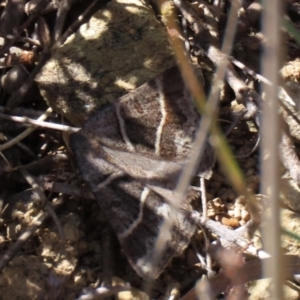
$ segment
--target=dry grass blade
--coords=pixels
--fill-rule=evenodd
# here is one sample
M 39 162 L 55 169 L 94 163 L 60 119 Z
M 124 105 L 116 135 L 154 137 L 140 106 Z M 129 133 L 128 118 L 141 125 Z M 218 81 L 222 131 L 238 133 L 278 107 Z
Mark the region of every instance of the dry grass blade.
M 265 3 L 263 19 L 263 27 L 264 33 L 268 38 L 268 47 L 265 47 L 264 54 L 262 60 L 263 75 L 271 81 L 274 87 L 272 87 L 265 85 L 264 88 L 266 98 L 263 104 L 262 119 L 262 132 L 263 136 L 262 143 L 262 192 L 270 197 L 271 203 L 268 208 L 270 216 L 265 209 L 264 217 L 266 224 L 263 230 L 263 237 L 266 249 L 271 255 L 271 259 L 264 261 L 264 273 L 273 279 L 273 287 L 270 298 L 275 299 L 283 299 L 283 262 L 281 250 L 280 220 L 279 187 L 279 151 L 278 146 L 280 142 L 280 134 L 281 130 L 279 125 L 278 116 L 279 103 L 276 89 L 273 88 L 278 86 L 280 60 L 282 55 L 281 52 L 280 26 L 281 22 L 281 1 L 273 1 L 271 6 Z

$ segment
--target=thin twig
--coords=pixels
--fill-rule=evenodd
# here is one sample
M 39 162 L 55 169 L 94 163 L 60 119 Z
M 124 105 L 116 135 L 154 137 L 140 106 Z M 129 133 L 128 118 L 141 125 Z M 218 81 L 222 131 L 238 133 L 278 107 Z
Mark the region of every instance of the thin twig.
M 28 128 L 23 132 L 14 138 L 10 140 L 4 144 L 0 145 L 0 151 L 4 151 L 6 149 L 18 143 L 23 139 L 25 138 L 35 130 L 37 128 L 30 127 L 32 128 Z M 33 121 L 40 122 L 44 120 L 52 113 L 52 109 L 50 108 L 48 108 L 42 116 L 41 116 L 36 120 Z M 6 116 L 8 115 L 3 114 L 0 114 L 1 115 Z M 9 115 L 8 117 L 10 117 Z
M 0 37 L 2 37 L 8 40 L 14 40 L 19 42 L 28 43 L 29 43 L 35 46 L 40 47 L 41 47 L 41 45 L 39 41 L 28 37 L 15 36 L 17 37 L 11 35 L 7 35 L 5 36 L 0 34 Z
M 14 108 L 18 106 L 22 103 L 24 97 L 29 90 L 33 84 L 36 76 L 39 73 L 50 57 L 50 53 L 46 52 L 43 52 L 40 57 L 38 63 L 30 74 L 29 76 L 24 83 L 16 92 L 12 93 L 8 100 L 7 101 L 7 106 L 6 106 L 8 110 L 12 110 Z
M 76 299 L 79 300 L 99 300 L 104 299 L 108 297 L 112 296 L 124 291 L 130 291 L 131 289 L 131 287 L 123 286 L 115 286 L 111 287 L 100 287 L 98 288 L 87 292 L 83 295 Z
M 42 202 L 42 203 L 46 210 L 52 218 L 58 230 L 59 234 L 61 238 L 61 241 L 62 245 L 65 241 L 65 240 L 61 224 L 53 208 L 49 203 L 41 187 L 40 188 L 40 183 L 32 176 L 22 167 L 17 168 L 26 180 L 38 194 L 39 198 Z
M 61 0 L 59 4 L 57 14 L 54 30 L 54 41 L 58 41 L 60 39 L 63 29 L 67 15 L 72 5 L 79 1 L 77 0 Z M 81 20 L 79 16 L 79 20 L 82 21 L 82 18 Z M 93 4 L 92 2 L 91 6 Z
M 257 73 L 245 65 L 241 62 L 232 57 L 228 56 L 228 60 L 245 72 L 247 73 L 254 78 L 266 84 L 266 85 L 273 86 L 273 85 L 268 79 L 261 75 Z M 294 100 L 291 98 L 283 87 L 279 86 L 278 89 L 278 97 L 283 101 L 285 101 L 294 106 L 296 105 Z
M 235 244 L 241 248 L 242 248 L 248 253 L 252 255 L 257 256 L 260 258 L 266 258 L 270 257 L 270 255 L 264 251 L 256 248 L 248 241 L 242 238 L 241 239 L 240 233 L 229 229 L 225 226 L 218 222 L 208 219 L 204 220 L 200 215 L 198 212 L 194 211 L 192 214 L 192 218 L 194 218 L 196 223 L 200 223 L 203 227 L 204 226 L 214 233 L 218 235 L 219 237 L 224 239 L 230 242 Z
M 77 132 L 81 129 L 80 128 L 64 125 L 46 122 L 32 119 L 25 117 L 12 116 L 4 114 L 0 114 L 0 119 L 22 123 L 23 123 L 35 126 L 40 127 L 51 129 L 68 132 L 73 133 Z
M 41 201 L 43 206 L 45 206 L 47 199 L 44 193 L 40 187 L 40 183 L 32 176 L 21 166 L 16 168 L 20 171 L 20 172 L 22 175 L 26 180 L 38 194 L 39 196 L 40 201 Z
M 42 184 L 44 190 L 50 190 L 55 193 L 61 193 L 65 195 L 73 196 L 74 197 L 88 199 L 95 200 L 95 198 L 89 189 L 85 188 L 79 188 L 76 186 L 64 183 L 56 182 L 46 182 Z
M 23 116 L 25 116 L 31 118 L 38 118 L 46 112 L 38 110 L 37 110 L 33 108 L 16 107 L 11 111 L 10 115 Z M 0 106 L 0 113 L 4 113 L 6 109 L 4 106 Z M 53 114 L 53 118 L 55 115 L 56 114 Z
M 84 22 L 89 14 L 94 10 L 97 5 L 99 5 L 99 1 L 98 0 L 94 0 L 88 7 L 84 12 L 84 13 L 79 16 L 78 18 L 66 31 L 59 39 L 55 44 L 53 48 L 57 48 L 64 43 L 69 36 Z M 104 6 L 106 3 L 106 1 L 104 1 L 103 4 Z
M 1 48 L 0 52 L 0 56 L 1 56 L 18 40 L 23 32 L 25 28 L 26 28 L 31 25 L 32 22 L 37 18 L 38 14 L 40 11 L 38 11 L 35 13 L 30 14 L 28 18 L 26 20 L 19 28 L 13 37 L 11 37 L 9 41 Z M 41 10 L 47 5 L 47 1 L 39 1 L 39 4 L 41 4 L 39 8 Z
M 206 195 L 205 180 L 203 177 L 200 177 L 200 187 L 202 203 L 203 218 L 206 219 L 207 219 L 207 199 Z
M 17 142 L 16 145 L 29 155 L 33 158 L 36 159 L 37 157 L 37 155 L 28 147 L 24 144 L 20 142 Z M 8 136 L 3 134 L 3 136 L 6 142 L 8 139 L 9 141 L 12 140 L 12 137 Z

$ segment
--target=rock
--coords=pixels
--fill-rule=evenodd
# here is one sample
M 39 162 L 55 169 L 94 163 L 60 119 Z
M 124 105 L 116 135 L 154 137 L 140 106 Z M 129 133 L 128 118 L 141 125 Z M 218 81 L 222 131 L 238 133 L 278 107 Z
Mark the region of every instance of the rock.
M 254 281 L 248 284 L 248 291 L 250 295 L 248 297 L 249 300 L 266 299 L 270 299 L 271 279 L 264 279 L 260 280 Z M 296 284 L 293 283 L 289 281 L 283 286 L 284 299 L 294 300 L 299 299 L 299 289 Z
M 291 232 L 297 236 L 300 236 L 300 217 L 299 213 L 296 213 L 287 209 L 282 209 L 281 218 L 281 224 L 284 229 L 290 232 Z M 299 241 L 294 238 L 285 234 L 283 235 L 282 236 L 282 246 L 287 254 L 300 255 L 300 246 Z
M 151 8 L 140 1 L 134 0 L 113 0 L 104 8 L 95 13 L 87 23 L 82 25 L 76 33 L 70 36 L 64 44 L 56 51 L 37 77 L 37 81 L 42 95 L 51 107 L 68 119 L 76 126 L 81 126 L 89 116 L 105 103 L 113 101 L 144 83 L 169 67 L 175 64 L 169 45 L 166 30 L 156 19 Z
M 297 212 L 300 212 L 300 189 L 296 182 L 293 179 L 289 178 L 283 178 L 281 181 L 280 198 L 284 203 L 286 205 L 291 209 Z
M 285 83 L 285 89 L 288 94 L 291 98 L 294 103 L 294 105 L 285 99 L 285 97 L 281 97 L 283 101 L 283 104 L 280 109 L 285 121 L 289 127 L 290 133 L 297 143 L 300 143 L 300 111 L 299 113 L 300 103 L 299 97 L 300 89 L 300 85 L 299 83 L 300 77 L 299 73 L 300 69 L 300 59 L 299 58 L 288 62 L 284 65 L 280 71 L 281 76 L 282 76 Z
M 247 288 L 250 295 L 248 299 L 270 299 L 271 279 L 263 279 L 248 283 Z M 300 236 L 300 215 L 287 209 L 282 209 L 281 214 L 281 223 L 282 227 L 288 231 L 293 232 L 294 235 Z M 284 234 L 282 236 L 282 245 L 285 254 L 296 255 L 300 256 L 300 250 L 299 241 L 292 237 Z M 288 281 L 284 281 L 284 287 L 283 285 L 284 293 L 284 299 L 300 299 L 299 288 L 295 283 Z
M 129 291 L 124 291 L 120 292 L 115 296 L 117 300 L 149 300 L 149 296 L 144 292 L 138 289 L 131 287 Z M 126 282 L 119 278 L 115 276 L 112 279 L 112 286 L 126 286 Z

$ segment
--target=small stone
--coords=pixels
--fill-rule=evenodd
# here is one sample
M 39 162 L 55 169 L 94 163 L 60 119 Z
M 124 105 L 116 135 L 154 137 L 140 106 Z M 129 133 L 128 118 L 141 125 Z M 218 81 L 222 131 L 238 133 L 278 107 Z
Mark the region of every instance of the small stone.
M 241 216 L 242 220 L 248 222 L 246 221 L 250 220 L 250 216 L 249 212 L 244 209 L 241 211 Z
M 299 187 L 293 179 L 282 179 L 281 183 L 280 194 L 280 198 L 288 207 L 297 212 L 300 212 L 300 200 L 299 202 L 300 196 L 300 189 Z
M 129 291 L 126 291 L 120 292 L 116 295 L 116 299 L 119 300 L 148 300 L 150 299 L 148 295 L 140 290 L 139 290 L 135 288 L 131 287 Z M 126 282 L 119 278 L 114 276 L 112 279 L 112 286 L 126 286 Z
M 246 173 L 245 176 L 248 177 L 252 175 L 255 175 L 256 173 L 257 172 L 253 169 L 249 169 Z
M 234 201 L 236 197 L 236 195 L 233 191 L 229 191 L 227 194 L 227 199 L 230 201 Z

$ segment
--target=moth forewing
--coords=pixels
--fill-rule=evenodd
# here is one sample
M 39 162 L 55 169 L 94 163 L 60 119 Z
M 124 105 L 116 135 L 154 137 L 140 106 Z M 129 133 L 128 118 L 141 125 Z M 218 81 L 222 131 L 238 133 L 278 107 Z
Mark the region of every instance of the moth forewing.
M 173 257 L 180 255 L 187 246 L 195 230 L 195 226 L 193 222 L 188 220 L 184 211 L 176 211 L 172 213 L 174 225 L 167 240 L 167 245 L 162 254 L 158 265 L 153 268 L 151 266 L 153 259 L 153 250 L 158 233 L 162 223 L 169 218 L 173 209 L 171 202 L 172 191 L 157 185 L 149 185 L 127 174 L 120 168 L 106 160 L 105 156 L 99 155 L 102 149 L 94 156 L 95 149 L 90 141 L 83 135 L 80 132 L 73 135 L 71 139 L 71 148 L 76 149 L 74 152 L 76 161 L 84 179 L 88 182 L 96 198 L 111 224 L 117 235 L 125 254 L 133 267 L 139 275 L 145 278 L 156 278 L 165 268 Z M 113 155 L 118 155 L 116 151 Z M 134 161 L 130 162 L 134 165 Z
M 132 266 L 141 277 L 156 278 L 169 263 L 174 256 L 180 255 L 187 246 L 195 230 L 194 222 L 185 216 L 189 206 L 188 197 L 184 198 L 180 205 L 183 209 L 173 207 L 171 199 L 177 196 L 173 192 L 180 174 L 183 162 L 187 160 L 200 119 L 189 93 L 185 86 L 178 67 L 169 69 L 132 92 L 120 98 L 113 104 L 107 105 L 86 122 L 81 131 L 71 136 L 71 147 L 75 155 L 75 159 L 83 177 L 89 184 L 96 198 L 116 233 L 123 249 Z M 153 254 L 160 228 L 171 216 L 171 230 L 165 237 L 166 245 L 163 249 L 158 262 L 153 266 Z M 206 172 L 207 168 L 199 168 L 199 172 Z
M 195 106 L 186 89 L 178 68 L 174 67 L 166 71 L 130 93 L 118 99 L 115 103 L 106 105 L 100 110 L 84 124 L 83 129 L 92 139 L 96 139 L 103 144 L 110 147 L 142 154 L 173 160 L 186 158 L 190 150 L 194 138 L 195 132 L 199 125 L 200 118 Z
M 149 185 L 149 184 L 162 186 L 169 189 L 173 189 L 175 188 L 180 174 L 185 161 L 177 161 L 177 162 L 168 160 L 168 161 L 146 155 L 124 151 L 119 150 L 103 146 L 102 148 L 105 152 L 107 160 L 111 163 L 118 167 L 129 175 L 142 182 Z

